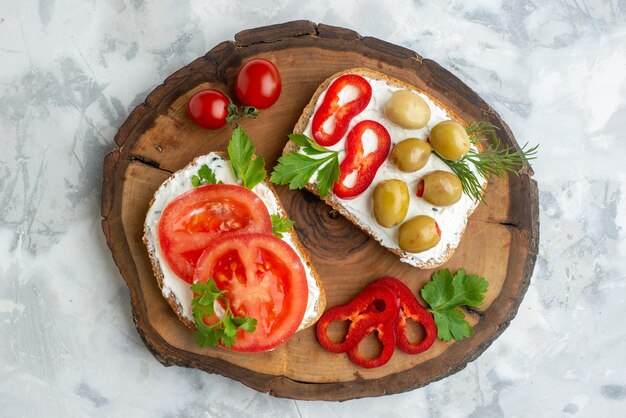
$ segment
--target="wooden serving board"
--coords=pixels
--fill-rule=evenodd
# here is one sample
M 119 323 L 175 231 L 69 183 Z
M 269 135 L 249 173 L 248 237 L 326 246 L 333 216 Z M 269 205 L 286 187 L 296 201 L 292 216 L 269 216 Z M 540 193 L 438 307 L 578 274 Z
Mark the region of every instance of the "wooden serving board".
M 192 367 L 230 377 L 255 389 L 285 398 L 339 400 L 401 392 L 416 388 L 459 371 L 481 354 L 512 320 L 528 286 L 535 262 L 538 242 L 538 191 L 529 166 L 518 176 L 490 179 L 486 198 L 488 205 L 481 204 L 471 217 L 460 246 L 445 266 L 455 271 L 461 267 L 487 278 L 490 284 L 483 307 L 466 311 L 466 317 L 475 327 L 475 335 L 458 343 L 437 342 L 427 352 L 412 356 L 397 350 L 388 365 L 367 371 L 352 364 L 346 355 L 328 354 L 317 343 L 313 327 L 298 333 L 286 344 L 269 353 L 239 354 L 220 349 L 201 349 L 195 345 L 192 332 L 180 323 L 159 292 L 142 239 L 144 218 L 153 193 L 164 180 L 195 157 L 216 150 L 225 150 L 232 130 L 207 131 L 195 125 L 186 115 L 187 100 L 198 90 L 215 87 L 234 97 L 234 80 L 242 62 L 258 56 L 274 61 L 282 74 L 283 90 L 278 102 L 255 119 L 241 122 L 271 169 L 301 113 L 319 84 L 333 73 L 353 67 L 366 67 L 378 70 L 426 91 L 467 121 L 486 120 L 499 127 L 502 144 L 518 147 L 510 130 L 491 107 L 447 70 L 407 49 L 345 29 L 302 21 L 242 31 L 231 41 L 222 42 L 206 54 L 167 78 L 132 112 L 115 137 L 117 148 L 105 158 L 102 203 L 103 229 L 114 259 L 130 289 L 133 315 L 139 333 L 156 358 L 164 364 Z M 348 301 L 365 286 L 383 275 L 393 275 L 404 281 L 417 294 L 435 270 L 421 270 L 405 264 L 308 192 L 278 188 L 279 195 L 325 285 L 328 308 Z

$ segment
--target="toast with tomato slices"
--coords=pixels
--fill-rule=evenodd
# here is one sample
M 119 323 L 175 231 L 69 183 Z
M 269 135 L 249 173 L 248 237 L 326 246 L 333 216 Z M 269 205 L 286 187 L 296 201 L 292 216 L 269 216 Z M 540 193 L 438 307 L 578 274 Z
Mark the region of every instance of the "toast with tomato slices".
M 405 262 L 419 268 L 435 268 L 448 260 L 458 246 L 470 216 L 479 203 L 463 193 L 464 206 L 453 214 L 446 215 L 446 208 L 428 207 L 428 216 L 437 217 L 436 223 L 442 228 L 442 238 L 437 246 L 422 253 L 410 253 L 401 249 L 397 244 L 398 236 L 398 227 L 390 228 L 382 228 L 372 216 L 372 192 L 378 182 L 406 175 L 390 164 L 388 155 L 386 161 L 381 165 L 372 182 L 362 195 L 354 199 L 341 199 L 331 191 L 323 200 L 347 219 Z M 383 108 L 391 93 L 384 91 L 410 90 L 427 99 L 432 114 L 431 118 L 462 120 L 453 110 L 445 106 L 435 98 L 411 85 L 374 70 L 363 68 L 353 68 L 332 75 L 319 86 L 303 111 L 293 130 L 293 134 L 305 134 L 308 138 L 313 139 L 311 126 L 317 110 L 321 107 L 323 100 L 333 81 L 344 75 L 354 74 L 366 78 L 371 84 L 376 83 L 376 88 L 372 88 L 372 96 L 366 108 L 352 119 L 347 132 L 338 143 L 327 148 L 341 153 L 349 133 L 357 125 L 371 119 L 389 129 L 392 147 L 400 141 L 414 136 L 427 141 L 431 123 L 419 130 L 409 130 L 399 127 L 384 116 Z M 423 175 L 428 173 L 428 166 L 417 171 L 413 180 L 408 181 L 412 206 L 415 199 L 415 185 Z M 300 150 L 301 146 L 290 139 L 283 150 L 283 155 Z M 310 181 L 304 187 L 321 198 L 315 181 Z M 437 165 L 436 170 L 452 171 L 440 160 L 432 162 Z M 355 210 L 355 202 L 364 197 L 368 200 Z M 487 187 L 487 179 L 482 179 L 483 188 Z M 433 153 L 430 157 L 431 160 L 440 158 Z M 471 145 L 480 152 L 480 145 Z M 443 239 L 444 233 L 449 235 L 446 240 Z
M 232 168 L 227 154 L 223 152 L 214 152 L 195 159 L 182 169 L 176 172 L 161 185 L 152 198 L 144 225 L 143 241 L 147 248 L 152 268 L 158 285 L 164 297 L 182 323 L 191 329 L 195 329 L 191 303 L 193 296 L 190 285 L 174 273 L 164 258 L 158 237 L 158 224 L 165 206 L 179 195 L 194 189 L 191 180 L 204 163 L 222 170 L 229 170 L 232 174 Z M 325 309 L 326 299 L 322 283 L 305 249 L 299 240 L 294 228 L 292 226 L 287 232 L 283 232 L 283 240 L 287 242 L 297 255 L 302 263 L 307 277 L 308 291 L 307 310 L 298 330 L 304 329 L 314 324 L 319 318 Z M 263 181 L 252 190 L 253 193 L 262 193 L 261 198 L 266 205 L 269 213 L 279 215 L 284 218 L 288 217 L 273 186 L 268 181 Z M 227 182 L 224 178 L 220 178 L 220 173 L 216 172 L 217 180 Z

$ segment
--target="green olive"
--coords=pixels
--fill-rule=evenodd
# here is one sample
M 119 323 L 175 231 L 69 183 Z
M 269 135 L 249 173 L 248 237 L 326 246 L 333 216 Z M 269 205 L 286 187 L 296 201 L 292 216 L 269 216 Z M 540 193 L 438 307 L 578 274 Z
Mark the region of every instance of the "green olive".
M 441 234 L 435 219 L 425 215 L 419 215 L 407 221 L 400 226 L 398 239 L 399 247 L 403 250 L 412 253 L 422 252 L 434 247 L 440 242 Z
M 401 223 L 406 216 L 408 209 L 410 200 L 408 186 L 404 181 L 392 179 L 380 182 L 375 188 L 373 194 L 373 213 L 378 223 L 385 228 L 391 228 Z
M 458 176 L 452 173 L 438 170 L 430 173 L 423 177 L 418 186 L 417 195 L 433 205 L 440 206 L 448 206 L 458 202 L 462 194 L 462 185 Z
M 423 128 L 427 123 L 431 116 L 431 112 L 427 103 L 416 93 L 409 90 L 400 90 L 395 92 L 386 104 L 384 110 L 385 116 L 393 122 L 404 128 L 411 129 L 416 129 Z
M 452 120 L 448 120 L 439 123 L 431 129 L 429 141 L 434 150 L 442 157 L 448 160 L 456 161 L 461 159 L 469 152 L 471 143 L 468 135 L 464 127 L 458 122 Z
M 432 149 L 428 142 L 415 138 L 408 138 L 396 144 L 391 153 L 391 160 L 402 172 L 414 172 L 424 167 L 429 159 Z

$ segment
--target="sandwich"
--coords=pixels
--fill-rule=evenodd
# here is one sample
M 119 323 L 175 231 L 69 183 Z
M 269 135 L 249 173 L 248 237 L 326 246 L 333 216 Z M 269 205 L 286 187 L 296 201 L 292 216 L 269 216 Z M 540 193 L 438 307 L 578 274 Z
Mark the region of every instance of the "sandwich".
M 266 181 L 263 158 L 254 156 L 254 146 L 241 128 L 236 128 L 227 152 L 214 152 L 197 157 L 182 169 L 176 172 L 159 187 L 151 201 L 144 225 L 144 241 L 158 285 L 164 297 L 182 323 L 191 329 L 208 331 L 209 336 L 195 336 L 206 345 L 219 345 L 237 351 L 263 351 L 270 350 L 283 343 L 296 332 L 314 324 L 325 309 L 325 293 L 320 279 L 297 235 L 272 185 Z M 251 333 L 241 317 L 253 320 L 256 328 Z M 227 324 L 214 327 L 220 320 Z M 200 289 L 209 289 L 203 296 Z M 232 332 L 233 319 L 237 326 Z

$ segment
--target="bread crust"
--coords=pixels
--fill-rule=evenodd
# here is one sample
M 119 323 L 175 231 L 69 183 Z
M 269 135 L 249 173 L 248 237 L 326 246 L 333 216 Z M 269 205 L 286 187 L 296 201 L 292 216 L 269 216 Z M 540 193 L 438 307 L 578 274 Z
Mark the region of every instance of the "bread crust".
M 192 330 L 196 330 L 196 326 L 189 318 L 184 315 L 181 301 L 171 292 L 166 292 L 164 288 L 164 274 L 154 248 L 148 236 L 149 235 L 147 222 L 144 222 L 144 232 L 142 240 L 146 246 L 151 265 L 153 271 L 160 290 L 169 305 L 182 323 Z M 296 251 L 302 261 L 310 270 L 320 291 L 319 296 L 314 306 L 314 310 L 316 315 L 305 322 L 300 329 L 305 329 L 315 324 L 324 311 L 326 304 L 326 297 L 324 288 L 321 279 L 318 274 L 305 249 L 300 241 L 294 228 L 292 226 L 285 234 L 289 235 L 296 248 Z M 289 217 L 282 204 L 274 187 L 267 181 L 262 182 L 269 188 L 276 200 L 280 215 L 284 217 Z M 172 177 L 169 177 L 157 190 L 150 201 L 149 206 L 148 214 L 152 211 L 152 207 L 155 201 L 156 195 L 164 188 L 165 188 Z M 196 163 L 197 158 L 189 163 L 183 168 L 172 175 L 185 170 L 192 166 Z M 215 154 L 225 160 L 229 160 L 227 153 L 223 152 L 215 152 Z
M 462 120 L 455 111 L 445 106 L 437 99 L 409 84 L 391 77 L 383 73 L 366 68 L 352 68 L 334 74 L 327 78 L 316 90 L 293 129 L 293 133 L 302 134 L 305 130 L 314 113 L 316 105 L 320 96 L 336 78 L 346 74 L 355 74 L 374 79 L 383 80 L 393 86 L 423 93 L 439 106 L 444 109 L 456 120 Z M 317 196 L 352 223 L 393 253 L 402 259 L 410 254 L 398 248 L 391 248 L 383 245 L 382 240 L 369 226 L 364 224 L 341 204 L 341 200 L 331 192 L 325 199 L 320 197 L 314 184 L 306 184 L 306 189 Z M 447 245 L 441 256 L 416 265 L 416 267 L 426 269 L 434 268 L 443 264 L 450 258 L 457 247 Z M 289 140 L 283 150 L 283 155 L 293 151 L 297 151 L 299 147 L 296 143 Z M 477 206 L 477 204 L 466 213 L 466 220 L 471 215 Z M 481 144 L 477 144 L 479 152 L 483 151 Z M 467 225 L 467 222 L 461 234 L 461 239 Z M 484 189 L 487 185 L 487 180 L 483 184 Z

